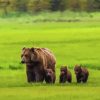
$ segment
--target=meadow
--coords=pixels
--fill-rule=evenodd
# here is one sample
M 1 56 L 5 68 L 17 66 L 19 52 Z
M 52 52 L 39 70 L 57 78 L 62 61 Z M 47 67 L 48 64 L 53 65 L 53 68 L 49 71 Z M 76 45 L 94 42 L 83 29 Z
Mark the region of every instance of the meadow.
M 66 13 L 61 13 L 57 12 L 56 15 L 54 12 L 53 14 L 43 13 L 32 16 L 25 15 L 21 16 L 13 17 L 6 17 L 4 18 L 0 17 L 0 100 L 23 100 L 21 99 L 28 100 L 39 100 L 37 99 L 44 100 L 61 100 L 65 99 L 70 100 L 99 100 L 100 98 L 99 91 L 100 93 L 100 38 L 100 13 L 97 12 L 88 14 L 89 13 L 74 13 L 68 12 L 68 16 Z M 41 83 L 35 84 L 28 84 L 26 81 L 25 65 L 20 64 L 21 58 L 20 59 L 21 51 L 23 47 L 42 47 L 49 48 L 55 55 L 57 60 L 56 69 L 57 78 L 56 83 L 55 85 L 50 85 L 43 83 L 42 85 Z M 88 68 L 90 73 L 89 79 L 87 84 L 77 84 L 76 81 L 74 73 L 73 68 L 75 64 L 81 64 Z M 73 80 L 72 84 L 59 84 L 59 69 L 61 65 L 68 65 L 73 75 Z M 51 18 L 53 20 L 47 20 Z

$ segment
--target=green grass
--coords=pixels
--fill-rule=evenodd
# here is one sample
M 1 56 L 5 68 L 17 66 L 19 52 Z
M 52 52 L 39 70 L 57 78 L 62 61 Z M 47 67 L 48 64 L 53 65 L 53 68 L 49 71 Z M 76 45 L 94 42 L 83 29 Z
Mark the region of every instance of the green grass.
M 0 70 L 0 80 L 1 78 L 0 83 L 0 87 L 4 88 L 7 87 L 25 87 L 30 86 L 28 87 L 35 86 L 41 86 L 41 83 L 39 84 L 28 84 L 26 78 L 26 71 L 24 70 Z M 76 78 L 73 70 L 71 70 L 72 76 L 72 84 L 64 84 L 65 86 L 69 85 L 67 86 L 82 86 L 89 87 L 87 86 L 93 87 L 91 86 L 95 87 L 99 87 L 100 85 L 100 79 L 99 81 L 100 75 L 100 71 L 98 70 L 93 70 L 89 69 L 90 74 L 89 79 L 87 84 L 79 84 L 81 85 L 77 84 L 76 83 Z M 56 74 L 57 78 L 56 76 L 56 82 L 55 86 L 61 86 L 61 84 L 59 84 L 59 69 L 56 70 Z M 45 81 L 42 85 L 45 86 L 46 86 Z
M 24 17 L 22 16 L 18 17 L 0 18 L 0 100 L 24 100 L 22 99 L 29 100 L 55 100 L 65 100 L 63 99 L 72 100 L 100 100 L 99 91 L 100 93 L 100 13 L 97 12 L 93 13 L 80 13 L 76 12 L 76 13 L 69 12 L 65 13 L 61 13 L 57 12 L 58 13 L 53 13 L 51 14 L 47 13 L 43 13 L 32 16 L 25 15 Z M 43 83 L 42 85 L 41 83 L 37 84 L 28 84 L 26 81 L 25 65 L 21 65 L 20 63 L 21 59 L 20 57 L 21 53 L 21 49 L 24 47 L 45 47 L 51 49 L 55 55 L 57 60 L 56 69 L 57 80 L 55 85 L 50 85 Z M 82 64 L 86 66 L 89 70 L 90 74 L 89 79 L 87 84 L 77 84 L 76 82 L 75 75 L 73 70 L 73 66 L 76 64 Z M 73 80 L 72 84 L 59 84 L 59 69 L 61 65 L 69 65 L 70 68 L 73 75 Z M 44 19 L 50 19 L 48 18 L 55 19 L 60 19 L 73 20 L 70 22 L 55 22 L 57 21 L 51 22 L 43 22 Z M 37 21 L 36 24 L 34 21 L 38 20 L 41 19 L 43 20 L 40 22 Z M 75 19 L 78 19 L 78 21 L 74 22 Z
M 0 98 L 2 100 L 23 100 L 21 99 L 28 100 L 34 100 L 32 99 L 37 100 L 62 100 L 66 99 L 69 100 L 99 100 L 100 98 L 99 94 L 100 88 L 96 87 L 95 88 L 93 87 L 87 87 L 89 88 L 84 87 L 78 88 L 80 87 L 66 87 L 68 86 L 64 87 L 60 87 L 56 86 L 55 87 L 49 86 L 41 86 L 43 87 L 39 86 L 41 87 L 29 87 L 25 88 L 25 87 L 16 88 L 12 88 L 0 89 L 1 92 L 2 90 L 1 94 L 2 96 Z M 5 92 L 6 90 L 6 94 Z
M 59 84 L 58 80 L 59 70 L 57 70 L 57 77 L 56 84 L 52 85 L 54 84 L 47 85 L 49 84 L 45 84 L 45 82 L 41 84 L 42 83 L 34 84 L 28 84 L 26 81 L 26 77 L 25 70 L 21 71 L 23 70 L 11 71 L 13 70 L 1 70 L 0 73 L 0 100 L 23 100 L 21 99 L 30 100 L 46 100 L 44 99 L 51 100 L 61 100 L 65 99 L 70 100 L 99 100 L 100 98 L 99 94 L 100 88 L 100 71 L 98 70 L 89 70 L 90 74 L 89 78 L 88 83 L 84 84 L 77 84 L 76 81 L 75 76 L 73 70 L 71 70 L 71 71 L 73 75 L 73 80 L 71 84 L 65 83 L 67 84 Z
M 0 64 L 1 68 L 7 68 L 11 65 L 12 67 L 12 65 L 16 67 L 17 66 L 20 68 L 21 65 L 19 64 L 21 59 L 20 60 L 21 50 L 24 47 L 45 47 L 51 49 L 54 53 L 57 59 L 57 66 L 60 67 L 60 65 L 67 64 L 71 66 L 78 63 L 79 64 L 88 64 L 89 66 L 90 67 L 95 68 L 99 68 L 100 62 L 99 64 L 100 59 L 100 55 L 99 51 L 100 47 L 100 22 L 86 22 L 88 21 L 82 22 L 69 22 L 71 23 L 65 22 L 56 22 L 48 23 L 50 22 L 42 23 L 44 22 L 39 23 L 35 23 L 31 22 L 30 23 L 26 23 L 23 17 L 23 22 L 20 22 L 17 18 L 15 20 L 11 19 L 1 19 L 0 24 Z

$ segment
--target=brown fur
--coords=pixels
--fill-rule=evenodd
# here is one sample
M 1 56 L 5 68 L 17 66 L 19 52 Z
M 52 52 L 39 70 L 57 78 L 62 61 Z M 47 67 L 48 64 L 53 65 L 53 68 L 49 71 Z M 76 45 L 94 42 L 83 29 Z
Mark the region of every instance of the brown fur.
M 79 65 L 75 65 L 74 70 L 76 75 L 77 83 L 84 82 L 82 83 L 86 83 L 88 79 L 89 73 L 87 69 L 88 68 L 83 68 L 83 67 Z
M 53 69 L 45 69 L 45 79 L 46 83 L 55 83 L 56 77 L 55 73 L 51 70 Z
M 31 77 L 35 77 L 34 80 L 30 80 L 33 82 L 34 81 L 38 82 L 42 82 L 44 79 L 44 70 L 48 68 L 52 69 L 55 73 L 55 67 L 56 61 L 54 56 L 50 50 L 45 48 L 23 48 L 21 57 L 22 59 L 22 63 L 25 63 L 26 65 L 26 71 L 27 73 L 31 73 L 32 74 L 27 74 L 27 77 L 30 79 L 34 79 Z M 29 78 L 30 77 L 32 78 Z
M 68 82 L 71 83 L 72 81 L 72 76 L 70 71 L 69 71 L 67 66 L 62 66 L 60 70 L 60 75 L 59 82 L 62 83 Z
M 37 56 L 35 57 L 32 56 L 33 59 L 32 59 L 34 62 L 34 57 L 36 61 L 40 62 L 44 69 L 45 68 L 50 68 L 54 71 L 55 71 L 55 65 L 56 61 L 54 56 L 49 49 L 43 48 L 35 48 L 34 50 L 34 54 Z M 51 66 L 52 66 L 53 67 L 51 67 Z

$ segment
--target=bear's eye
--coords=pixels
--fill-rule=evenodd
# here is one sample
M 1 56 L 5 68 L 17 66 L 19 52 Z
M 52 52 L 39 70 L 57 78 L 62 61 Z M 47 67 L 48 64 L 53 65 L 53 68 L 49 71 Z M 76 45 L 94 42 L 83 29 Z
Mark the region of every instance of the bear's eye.
M 62 72 L 65 72 L 63 69 Z
M 25 55 L 25 57 L 28 57 L 28 55 Z

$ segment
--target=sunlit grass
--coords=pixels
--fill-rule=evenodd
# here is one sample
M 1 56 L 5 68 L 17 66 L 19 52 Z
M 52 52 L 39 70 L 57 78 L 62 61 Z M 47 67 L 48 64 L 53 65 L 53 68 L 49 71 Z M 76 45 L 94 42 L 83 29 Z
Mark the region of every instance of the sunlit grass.
M 85 88 L 79 87 L 62 87 L 54 86 L 56 87 L 48 86 L 41 86 L 43 87 L 39 86 L 41 87 L 28 87 L 24 88 L 26 87 L 16 88 L 6 88 L 6 89 L 4 88 L 0 89 L 1 94 L 0 99 L 6 100 L 4 99 L 11 100 L 23 100 L 21 99 L 28 100 L 26 99 L 31 100 L 46 100 L 44 99 L 49 100 L 62 100 L 64 99 L 71 100 L 75 99 L 74 100 L 98 100 L 100 99 L 99 94 L 100 88 L 96 87 L 86 87 L 88 88 L 84 87 Z
M 97 68 L 100 64 L 99 65 L 100 57 L 100 52 L 99 54 L 100 44 L 100 22 L 88 22 L 90 23 L 84 22 L 79 22 L 73 23 L 75 22 L 67 23 L 61 23 L 63 22 L 58 23 L 52 22 L 54 23 L 45 22 L 47 23 L 31 23 L 27 24 L 23 18 L 23 22 L 22 24 L 19 22 L 11 22 L 11 24 L 9 20 L 6 22 L 4 24 L 2 20 L 1 19 L 0 28 L 0 66 L 4 68 L 8 68 L 10 65 L 17 66 L 21 66 L 20 63 L 20 59 L 21 49 L 24 47 L 45 47 L 51 49 L 54 53 L 57 59 L 57 67 L 60 67 L 60 65 L 65 64 L 67 64 L 71 66 L 78 63 L 81 64 L 87 64 L 91 66 L 89 67 L 97 66 Z M 8 59 L 9 56 L 9 61 Z
M 81 13 L 75 12 L 77 13 L 69 12 L 68 11 L 63 13 L 58 12 L 50 14 L 51 13 L 43 13 L 32 16 L 27 15 L 23 17 L 23 16 L 18 17 L 0 18 L 0 100 L 53 100 L 100 100 L 99 91 L 100 93 L 100 71 L 95 69 L 100 69 L 100 13 L 97 12 L 93 13 Z M 20 65 L 20 61 L 21 49 L 24 47 L 44 47 L 48 48 L 53 51 L 55 55 L 57 60 L 56 69 L 56 77 L 57 77 L 55 85 L 51 84 L 49 85 L 44 82 L 44 83 L 27 84 L 26 77 L 25 65 Z M 88 83 L 84 84 L 77 84 L 73 68 L 75 64 L 81 64 L 85 65 L 88 69 L 90 74 L 89 77 Z M 68 65 L 72 73 L 72 78 L 73 80 L 71 84 L 59 84 L 59 69 L 61 65 Z M 56 19 L 60 19 L 73 20 L 78 19 L 77 23 L 72 21 L 70 22 L 43 22 L 44 19 L 49 19 L 47 18 Z M 42 19 L 42 21 L 40 22 L 33 22 L 40 19 Z

